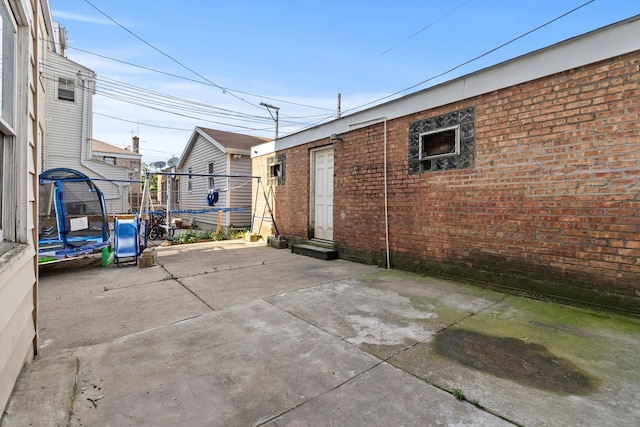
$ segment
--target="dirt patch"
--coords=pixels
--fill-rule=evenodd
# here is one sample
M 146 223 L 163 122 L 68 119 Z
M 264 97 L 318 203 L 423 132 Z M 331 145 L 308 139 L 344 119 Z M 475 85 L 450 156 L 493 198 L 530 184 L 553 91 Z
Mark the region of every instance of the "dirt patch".
M 434 343 L 436 352 L 453 359 L 466 366 L 526 385 L 562 394 L 585 395 L 595 390 L 595 381 L 580 371 L 571 361 L 555 356 L 545 347 L 539 344 L 527 343 L 514 338 L 489 336 L 474 332 L 462 330 L 446 330 L 436 336 Z
M 82 257 L 66 259 L 49 263 L 41 264 L 39 266 L 39 275 L 44 276 L 66 272 L 97 268 L 101 268 L 101 255 L 88 255 Z

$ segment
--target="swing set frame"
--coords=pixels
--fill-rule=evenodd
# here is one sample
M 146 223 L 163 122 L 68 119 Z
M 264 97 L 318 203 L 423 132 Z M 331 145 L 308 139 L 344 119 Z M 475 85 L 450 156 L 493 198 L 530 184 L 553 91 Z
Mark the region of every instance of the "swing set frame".
M 188 213 L 197 214 L 213 212 L 219 212 L 219 220 L 223 212 L 244 211 L 250 209 L 250 207 L 212 207 L 195 210 L 191 209 L 177 210 L 171 209 L 172 198 L 171 191 L 172 186 L 170 181 L 179 176 L 214 178 L 225 178 L 244 179 L 251 180 L 256 179 L 256 195 L 251 217 L 250 232 L 253 233 L 255 220 L 259 217 L 262 221 L 266 217 L 263 212 L 262 216 L 256 216 L 257 203 L 259 194 L 262 193 L 265 201 L 265 210 L 268 210 L 275 232 L 275 237 L 279 239 L 280 235 L 269 198 L 261 177 L 259 176 L 235 174 L 207 174 L 176 172 L 172 171 L 168 172 L 157 172 L 146 171 L 142 197 L 143 202 L 141 208 L 140 219 L 144 224 L 144 246 L 147 247 L 148 243 L 150 215 L 158 212 L 151 211 L 150 182 L 150 176 L 167 176 L 169 180 L 167 187 L 167 202 L 166 217 L 165 224 L 168 229 L 171 225 L 171 213 Z

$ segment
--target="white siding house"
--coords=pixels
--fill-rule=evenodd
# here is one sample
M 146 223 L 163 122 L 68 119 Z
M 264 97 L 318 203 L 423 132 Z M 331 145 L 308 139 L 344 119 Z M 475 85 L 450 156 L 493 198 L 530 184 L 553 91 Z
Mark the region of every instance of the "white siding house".
M 53 35 L 53 26 L 48 1 L 10 0 L 0 2 L 0 28 L 2 36 L 0 52 L 2 66 L 0 73 L 1 84 L 0 135 L 0 414 L 4 411 L 17 378 L 25 362 L 30 362 L 38 349 L 37 332 L 37 232 L 35 224 L 38 210 L 37 204 L 39 164 L 39 148 L 46 133 L 45 88 L 43 79 L 39 77 L 38 66 L 43 60 L 43 50 L 56 48 L 51 42 Z
M 226 212 L 222 215 L 221 227 L 242 228 L 249 227 L 251 220 L 252 190 L 251 167 L 251 146 L 265 143 L 266 139 L 218 130 L 196 127 L 183 152 L 177 168 L 177 172 L 194 176 L 181 176 L 179 182 L 179 192 L 180 208 L 183 212 L 173 215 L 194 220 L 200 228 L 212 228 L 218 224 L 218 212 L 194 213 L 187 212 L 210 209 L 207 203 L 207 195 L 210 189 L 215 188 L 219 193 L 219 199 L 215 206 L 217 208 L 246 208 L 246 210 Z M 225 177 L 208 178 L 203 174 L 225 175 Z
M 96 76 L 94 72 L 56 52 L 49 51 L 43 73 L 46 81 L 49 125 L 42 155 L 42 169 L 46 170 L 61 167 L 74 169 L 96 180 L 96 184 L 104 194 L 108 212 L 113 213 L 127 212 L 130 198 L 129 193 L 129 174 L 126 169 L 98 160 L 92 159 L 91 147 L 92 133 L 92 107 L 96 81 Z
M 128 189 L 129 200 L 122 199 L 123 204 L 118 212 L 124 212 L 139 211 L 140 207 L 141 188 L 141 161 L 142 155 L 137 152 L 138 148 L 136 137 L 134 137 L 134 142 L 130 148 L 122 148 L 94 139 L 91 140 L 91 156 L 92 160 L 105 163 L 120 168 L 126 172 L 127 179 L 131 181 L 128 185 Z M 102 188 L 103 184 L 98 186 Z

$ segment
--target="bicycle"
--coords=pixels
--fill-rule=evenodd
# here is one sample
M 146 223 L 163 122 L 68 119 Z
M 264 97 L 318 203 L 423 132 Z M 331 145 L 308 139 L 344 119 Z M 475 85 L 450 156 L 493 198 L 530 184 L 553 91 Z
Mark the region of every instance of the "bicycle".
M 151 215 L 149 223 L 149 227 L 148 238 L 151 240 L 161 239 L 165 239 L 166 235 L 166 228 L 164 219 L 164 215 Z

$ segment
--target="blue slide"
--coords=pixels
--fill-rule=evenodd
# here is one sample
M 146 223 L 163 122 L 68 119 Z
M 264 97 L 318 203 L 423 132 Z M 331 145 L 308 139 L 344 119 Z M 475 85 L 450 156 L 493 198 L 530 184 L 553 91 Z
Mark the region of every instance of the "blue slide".
M 131 219 L 118 219 L 118 217 L 114 217 L 114 259 L 117 266 L 119 267 L 121 262 L 134 262 L 137 266 L 138 257 L 140 252 L 139 235 L 139 224 L 137 216 Z M 122 261 L 121 258 L 132 258 L 126 261 Z

